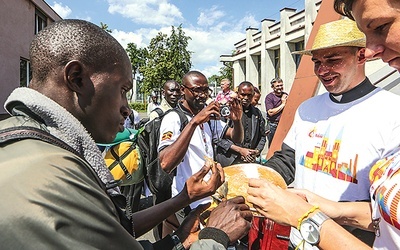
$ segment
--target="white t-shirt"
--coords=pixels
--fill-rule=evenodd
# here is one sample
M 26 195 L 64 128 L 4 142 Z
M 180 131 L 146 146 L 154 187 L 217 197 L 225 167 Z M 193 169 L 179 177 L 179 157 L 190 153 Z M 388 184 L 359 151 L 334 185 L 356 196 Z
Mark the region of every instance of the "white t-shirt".
M 331 101 L 328 93 L 314 97 L 301 104 L 296 112 L 293 124 L 284 141 L 289 146 L 295 150 L 295 157 L 296 169 L 294 187 L 309 190 L 325 198 L 335 201 L 353 201 L 370 199 L 369 191 L 370 185 L 368 175 L 372 165 L 393 150 L 400 143 L 400 116 L 395 114 L 395 107 L 400 107 L 400 97 L 379 88 L 359 99 L 348 103 L 336 103 Z M 298 231 L 292 227 L 291 240 L 296 246 L 302 239 Z
M 219 138 L 222 134 L 226 125 L 225 123 L 219 120 L 211 120 L 210 123 L 203 123 L 203 130 L 201 126 L 197 126 L 190 141 L 188 149 L 181 163 L 177 167 L 177 172 L 172 185 L 172 196 L 176 196 L 183 188 L 187 179 L 202 168 L 205 162 L 205 156 L 213 159 L 213 153 L 212 138 Z M 180 120 L 178 114 L 175 112 L 169 112 L 163 119 L 160 128 L 160 140 L 158 148 L 158 151 L 166 146 L 170 145 L 177 140 L 180 134 Z M 190 205 L 192 209 L 196 207 L 200 204 L 210 202 L 212 198 L 204 198 L 204 199 L 194 202 Z M 210 178 L 211 172 L 205 176 L 206 181 Z M 189 122 L 193 117 L 186 115 Z

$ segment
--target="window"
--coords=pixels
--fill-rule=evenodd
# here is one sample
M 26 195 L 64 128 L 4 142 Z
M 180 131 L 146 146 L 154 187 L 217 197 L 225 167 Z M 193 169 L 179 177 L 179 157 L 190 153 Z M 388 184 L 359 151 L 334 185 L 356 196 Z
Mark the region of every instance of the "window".
M 304 41 L 300 41 L 300 42 L 295 43 L 295 51 L 300 51 L 304 50 Z M 298 68 L 300 63 L 301 57 L 301 55 L 297 54 L 292 55 L 294 56 L 294 60 L 296 65 L 296 71 Z
M 275 77 L 280 77 L 280 49 L 276 49 L 278 50 L 274 50 L 274 61 L 275 73 Z
M 258 78 L 258 82 L 257 84 L 253 83 L 255 84 L 254 86 L 258 85 L 261 81 L 261 65 L 262 67 L 261 62 L 261 55 L 257 55 L 257 68 Z
M 47 17 L 41 12 L 37 9 L 36 8 L 35 15 L 35 34 L 36 34 L 47 26 Z
M 24 58 L 20 58 L 20 85 L 21 87 L 25 87 L 29 86 L 29 83 L 32 77 L 32 74 L 29 60 L 28 60 Z

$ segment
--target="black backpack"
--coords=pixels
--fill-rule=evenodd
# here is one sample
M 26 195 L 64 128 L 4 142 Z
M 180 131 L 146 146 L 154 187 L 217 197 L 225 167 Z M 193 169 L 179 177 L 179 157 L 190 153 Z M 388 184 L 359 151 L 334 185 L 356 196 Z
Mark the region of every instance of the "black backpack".
M 165 112 L 163 112 L 159 107 L 153 110 L 158 113 L 158 117 L 145 124 L 138 136 L 138 144 L 145 173 L 145 180 L 150 190 L 155 197 L 154 202 L 156 204 L 171 198 L 171 188 L 173 177 L 176 172 L 166 173 L 161 167 L 159 161 L 158 152 L 157 150 L 160 138 L 160 127 L 162 120 L 165 116 L 167 114 L 171 112 L 176 112 L 179 116 L 181 125 L 180 130 L 181 132 L 188 123 L 188 119 L 184 113 L 179 109 L 171 109 Z

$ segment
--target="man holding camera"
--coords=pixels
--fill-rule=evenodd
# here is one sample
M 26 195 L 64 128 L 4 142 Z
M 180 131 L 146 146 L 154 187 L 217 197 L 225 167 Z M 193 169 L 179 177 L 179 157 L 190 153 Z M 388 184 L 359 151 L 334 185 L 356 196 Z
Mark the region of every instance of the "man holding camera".
M 236 143 L 241 143 L 243 139 L 243 129 L 241 121 L 242 113 L 242 107 L 238 99 L 231 99 L 231 108 L 229 117 L 232 121 L 233 126 L 229 127 L 219 119 L 220 115 L 220 104 L 217 102 L 212 102 L 206 105 L 206 101 L 209 97 L 211 93 L 207 79 L 201 72 L 195 71 L 191 71 L 183 76 L 181 90 L 184 96 L 183 102 L 178 104 L 177 108 L 187 116 L 189 123 L 180 131 L 181 125 L 177 112 L 168 113 L 164 118 L 160 127 L 160 141 L 158 149 L 161 167 L 168 173 L 174 171 L 174 178 L 172 186 L 172 196 L 176 195 L 184 188 L 185 182 L 191 175 L 199 170 L 205 164 L 205 158 L 214 159 L 213 145 L 212 142 L 214 138 L 227 138 Z M 196 207 L 199 203 L 205 203 L 211 201 L 209 197 L 193 203 L 183 211 L 177 215 L 179 221 L 187 215 L 191 209 Z
M 231 140 L 222 138 L 217 141 L 216 156 L 217 162 L 219 162 L 222 167 L 240 163 L 252 163 L 256 161 L 256 159 L 264 148 L 266 142 L 265 129 L 265 120 L 262 115 L 260 110 L 252 105 L 252 101 L 255 93 L 254 87 L 251 82 L 245 81 L 238 85 L 238 97 L 242 102 L 243 114 L 241 120 L 245 132 L 243 143 L 233 143 Z

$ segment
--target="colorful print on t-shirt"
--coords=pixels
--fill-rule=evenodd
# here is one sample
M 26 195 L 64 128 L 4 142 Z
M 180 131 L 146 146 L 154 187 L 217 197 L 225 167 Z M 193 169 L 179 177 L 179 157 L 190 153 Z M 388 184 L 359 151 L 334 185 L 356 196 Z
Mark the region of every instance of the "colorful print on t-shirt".
M 399 209 L 400 195 L 400 151 L 398 151 L 390 156 L 377 162 L 371 169 L 369 176 L 371 183 L 371 192 L 373 195 L 373 197 L 378 204 L 379 211 L 383 219 L 388 223 L 400 230 L 400 223 L 399 225 L 400 217 Z M 379 185 L 376 185 L 377 182 L 383 182 Z M 381 180 L 382 177 L 384 181 Z
M 340 147 L 343 133 L 343 127 L 337 135 L 333 136 L 330 135 L 330 127 L 323 133 L 318 133 L 314 127 L 308 134 L 309 137 L 314 137 L 316 144 L 312 150 L 313 151 L 307 151 L 300 159 L 299 163 L 307 168 L 311 169 L 318 172 L 323 172 L 333 177 L 334 178 L 350 182 L 357 184 L 358 183 L 356 174 L 357 170 L 358 154 L 355 154 L 353 159 L 339 160 Z

